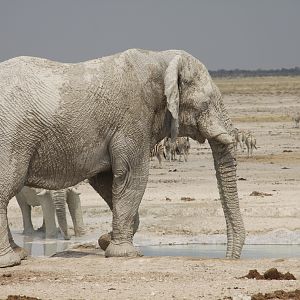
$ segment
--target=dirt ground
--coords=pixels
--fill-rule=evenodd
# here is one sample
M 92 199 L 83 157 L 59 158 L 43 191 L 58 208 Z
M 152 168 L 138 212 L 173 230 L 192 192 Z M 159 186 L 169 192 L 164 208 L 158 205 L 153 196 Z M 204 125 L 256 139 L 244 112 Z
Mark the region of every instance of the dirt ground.
M 54 257 L 30 257 L 20 265 L 12 268 L 0 269 L 0 299 L 6 299 L 8 295 L 23 295 L 45 299 L 250 299 L 251 295 L 258 293 L 268 293 L 276 290 L 293 291 L 300 288 L 300 258 L 254 259 L 246 259 L 234 260 L 187 257 L 173 257 L 105 258 L 102 250 L 95 248 L 97 236 L 111 229 L 111 214 L 104 202 L 87 184 L 80 184 L 81 196 L 85 223 L 87 227 L 87 236 L 91 235 L 90 243 L 58 254 Z M 238 128 L 251 130 L 257 138 L 257 147 L 252 158 L 247 158 L 246 153 L 238 152 L 238 185 L 241 209 L 247 233 L 246 244 L 300 244 L 300 131 L 291 120 L 290 114 L 300 109 L 300 97 L 292 94 L 280 95 L 259 94 L 255 95 L 232 94 L 223 96 L 229 112 Z M 224 243 L 226 239 L 224 218 L 218 194 L 211 153 L 207 142 L 201 145 L 193 141 L 188 162 L 164 162 L 160 169 L 156 160 L 152 161 L 149 181 L 140 209 L 140 228 L 134 239 L 136 245 L 147 245 L 193 243 Z M 273 267 L 284 273 L 291 272 L 298 280 L 261 280 L 238 278 L 248 274 L 249 270 L 256 269 L 261 273 Z M 12 230 L 17 231 L 22 229 L 21 214 L 15 199 L 11 199 L 9 210 L 9 220 Z M 33 208 L 34 225 L 39 227 L 41 220 L 41 208 Z M 254 191 L 259 192 L 258 196 L 249 196 Z M 259 193 L 271 194 L 265 197 Z

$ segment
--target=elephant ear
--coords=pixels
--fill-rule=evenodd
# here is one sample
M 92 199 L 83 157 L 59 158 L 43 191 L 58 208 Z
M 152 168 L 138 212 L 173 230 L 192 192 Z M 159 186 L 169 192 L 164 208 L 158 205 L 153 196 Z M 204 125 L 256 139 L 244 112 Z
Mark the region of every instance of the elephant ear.
M 179 76 L 182 66 L 182 58 L 180 55 L 176 55 L 171 61 L 168 66 L 165 73 L 164 80 L 164 84 L 165 88 L 164 93 L 167 98 L 167 108 L 171 115 L 172 116 L 171 121 L 171 136 L 173 142 L 178 134 L 179 127 L 179 123 L 178 119 L 179 115 L 179 91 L 178 84 Z

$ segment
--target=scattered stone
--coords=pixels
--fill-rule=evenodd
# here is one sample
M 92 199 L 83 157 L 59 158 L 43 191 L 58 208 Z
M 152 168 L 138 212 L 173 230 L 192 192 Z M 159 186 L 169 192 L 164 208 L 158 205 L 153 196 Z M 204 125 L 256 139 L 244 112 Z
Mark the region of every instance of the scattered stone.
M 181 200 L 187 202 L 191 201 L 195 201 L 195 198 L 187 197 L 181 197 Z
M 268 193 L 266 193 L 257 191 L 253 191 L 250 195 L 251 196 L 261 196 L 262 197 L 267 196 L 271 196 L 274 194 Z
M 295 276 L 292 274 L 288 272 L 284 274 L 280 272 L 275 268 L 272 268 L 268 270 L 262 275 L 255 269 L 248 272 L 248 274 L 239 278 L 244 278 L 260 280 L 296 280 Z
M 7 298 L 7 300 L 40 300 L 40 298 L 32 297 L 30 297 L 22 295 L 9 295 Z
M 177 172 L 177 169 L 172 169 L 174 170 L 171 169 L 167 172 Z
M 252 295 L 251 300 L 256 300 L 275 299 L 287 299 L 300 300 L 300 290 L 298 289 L 294 290 L 296 291 L 292 291 L 286 292 L 282 290 L 277 290 L 273 292 L 264 294 L 260 293 Z
M 87 242 L 86 243 L 82 243 L 74 244 L 76 245 L 72 246 L 72 249 L 82 249 L 80 248 L 89 249 L 94 249 L 96 245 L 95 244 L 94 242 Z
M 165 197 L 166 199 L 164 200 L 168 201 L 172 201 L 169 197 Z
M 283 150 L 283 152 L 294 152 L 291 150 Z
M 285 167 L 280 168 L 283 169 L 289 169 L 291 168 Z
M 248 179 L 246 179 L 242 177 L 238 178 L 239 181 L 246 181 Z
M 10 273 L 6 273 L 1 276 L 3 277 L 12 277 L 12 274 Z
M 248 274 L 246 276 L 240 277 L 242 278 L 255 279 L 259 280 L 264 279 L 263 275 L 261 275 L 255 268 L 254 270 L 250 270 Z
M 292 274 L 288 272 L 284 274 L 280 272 L 275 268 L 272 268 L 268 270 L 264 273 L 264 278 L 268 280 L 296 280 L 295 276 Z

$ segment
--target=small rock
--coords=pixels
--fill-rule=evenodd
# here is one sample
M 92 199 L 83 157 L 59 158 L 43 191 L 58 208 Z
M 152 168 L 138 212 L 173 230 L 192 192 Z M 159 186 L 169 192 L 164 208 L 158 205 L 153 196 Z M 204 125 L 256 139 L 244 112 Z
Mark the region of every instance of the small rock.
M 252 196 L 263 196 L 261 197 L 268 196 L 272 196 L 273 194 L 256 191 L 254 191 L 249 195 Z
M 184 201 L 188 202 L 189 201 L 195 201 L 195 198 L 187 197 L 181 197 L 181 200 Z
M 245 276 L 239 278 L 244 278 L 260 280 L 296 280 L 295 276 L 292 274 L 288 272 L 284 274 L 280 272 L 275 268 L 272 268 L 268 270 L 262 275 L 255 269 L 254 270 L 250 270 L 249 273 Z

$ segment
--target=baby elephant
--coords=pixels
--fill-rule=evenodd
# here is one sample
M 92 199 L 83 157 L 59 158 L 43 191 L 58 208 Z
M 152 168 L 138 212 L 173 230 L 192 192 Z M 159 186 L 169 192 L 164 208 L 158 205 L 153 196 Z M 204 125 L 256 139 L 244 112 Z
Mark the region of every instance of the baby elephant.
M 64 239 L 70 239 L 66 216 L 66 202 L 68 206 L 74 226 L 75 236 L 79 236 L 85 234 L 79 193 L 74 188 L 70 188 L 54 191 L 37 189 L 24 186 L 20 192 L 15 196 L 22 211 L 23 220 L 24 234 L 32 234 L 34 231 L 31 218 L 31 206 L 41 206 L 43 213 L 43 226 L 45 230 L 46 238 L 50 238 L 57 237 L 57 229 L 55 219 L 55 213 Z

